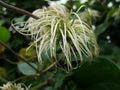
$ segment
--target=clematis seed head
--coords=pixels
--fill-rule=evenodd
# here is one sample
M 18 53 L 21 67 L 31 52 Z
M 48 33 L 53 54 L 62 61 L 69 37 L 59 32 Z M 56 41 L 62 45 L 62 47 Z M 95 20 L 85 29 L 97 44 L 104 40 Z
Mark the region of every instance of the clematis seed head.
M 0 86 L 0 90 L 29 90 L 30 88 L 30 86 L 28 87 L 22 83 L 18 83 L 18 84 L 10 82 L 5 83 L 7 84 L 3 84 L 3 86 Z
M 30 45 L 30 47 L 35 45 L 36 49 L 38 60 L 40 64 L 41 65 L 45 64 L 46 59 L 44 61 L 42 56 L 44 52 L 45 53 L 45 57 L 48 57 L 50 62 L 54 63 L 54 60 L 50 58 L 54 58 L 55 60 L 59 60 L 59 56 L 62 55 L 63 59 L 59 62 L 63 62 L 67 67 L 64 69 L 71 70 L 75 67 L 77 67 L 80 65 L 79 62 L 82 62 L 84 56 L 89 58 L 89 57 L 93 58 L 91 57 L 98 55 L 98 47 L 95 35 L 90 25 L 89 25 L 85 22 L 83 20 L 77 12 L 75 12 L 68 10 L 65 6 L 61 5 L 54 5 L 46 8 L 36 10 L 32 13 L 40 18 L 36 20 L 36 19 L 30 17 L 26 22 L 24 22 L 13 24 L 14 28 L 20 33 L 26 36 L 30 36 L 33 43 L 33 44 Z M 22 28 L 16 28 L 16 25 L 23 23 L 22 24 L 24 23 L 24 27 Z M 60 52 L 59 54 L 58 52 L 58 47 Z M 71 63 L 73 62 L 77 63 L 75 64 Z

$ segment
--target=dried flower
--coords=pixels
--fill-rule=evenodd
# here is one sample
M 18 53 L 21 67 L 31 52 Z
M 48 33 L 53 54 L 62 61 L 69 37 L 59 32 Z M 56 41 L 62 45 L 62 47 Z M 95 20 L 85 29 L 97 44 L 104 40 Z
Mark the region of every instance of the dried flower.
M 83 21 L 77 12 L 69 11 L 65 6 L 61 5 L 52 5 L 54 6 L 50 6 L 47 8 L 39 9 L 34 11 L 33 14 L 34 14 L 40 18 L 36 20 L 32 18 L 29 18 L 29 20 L 25 22 L 24 23 L 24 27 L 22 28 L 18 28 L 17 25 L 23 24 L 23 22 L 19 23 L 13 24 L 13 27 L 20 33 L 27 36 L 30 36 L 33 42 L 34 43 L 30 45 L 30 47 L 35 45 L 38 59 L 38 60 L 41 66 L 42 65 L 44 61 L 42 55 L 44 53 L 46 53 L 46 57 L 54 58 L 54 59 L 58 60 L 57 46 L 58 47 L 60 47 L 60 49 L 63 55 L 64 55 L 64 59 L 62 60 L 67 66 L 67 70 L 69 70 L 73 69 L 72 61 L 75 61 L 77 63 L 76 66 L 79 66 L 78 62 L 83 60 L 83 56 L 90 57 L 96 56 L 98 53 L 98 48 L 95 35 L 92 29 L 87 23 Z M 52 58 L 51 61 L 52 63 Z M 74 57 L 74 60 L 73 59 Z
M 118 8 L 113 14 L 114 19 L 116 20 L 120 20 L 120 8 Z
M 88 23 L 90 22 L 91 24 L 91 18 L 93 23 L 94 22 L 95 22 L 99 20 L 100 18 L 100 12 L 96 10 L 88 8 L 87 9 L 85 8 L 86 9 L 82 12 L 79 12 L 79 16 L 80 16 L 82 20 Z M 86 10 L 86 11 L 85 12 L 85 10 Z
M 30 89 L 30 85 L 29 87 L 26 87 L 24 84 L 20 83 L 17 84 L 15 83 L 8 82 L 7 84 L 3 84 L 3 86 L 0 86 L 0 89 L 3 90 L 29 90 Z

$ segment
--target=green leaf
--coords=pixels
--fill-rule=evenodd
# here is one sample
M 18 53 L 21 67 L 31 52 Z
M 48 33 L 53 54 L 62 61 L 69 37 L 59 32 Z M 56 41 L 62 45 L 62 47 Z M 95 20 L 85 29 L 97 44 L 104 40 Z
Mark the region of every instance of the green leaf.
M 29 75 L 27 76 L 31 75 L 35 75 L 37 72 L 30 66 L 26 63 L 19 63 L 18 66 L 19 71 L 23 74 L 25 75 Z M 36 68 L 37 68 L 39 67 L 35 64 L 33 63 L 29 63 Z
M 109 27 L 111 23 L 107 21 L 105 22 L 104 22 L 98 26 L 96 27 L 95 32 L 96 36 L 98 36 L 104 32 L 105 32 L 105 30 Z
M 108 21 L 113 15 L 116 10 L 113 6 L 110 10 L 110 11 L 107 12 L 107 15 L 105 21 Z
M 58 88 L 60 88 L 63 83 L 65 78 L 70 75 L 70 73 L 68 74 L 64 73 L 60 71 L 58 71 L 55 75 L 55 81 L 56 81 L 54 85 L 54 90 L 58 90 Z
M 120 48 L 116 47 L 116 49 L 115 47 L 112 54 L 112 58 L 113 56 L 115 60 L 115 63 L 118 67 L 120 70 Z
M 5 47 L 1 45 L 0 46 L 0 55 L 4 54 L 5 50 Z
M 0 68 L 0 77 L 2 78 L 6 78 L 7 74 L 7 72 L 5 68 L 1 67 Z
M 54 74 L 53 72 L 48 72 L 50 71 L 46 72 L 45 74 L 41 74 L 35 81 L 36 82 L 32 82 L 32 87 L 33 85 L 32 90 L 36 90 L 36 88 L 40 87 L 41 84 L 47 80 L 51 78 L 53 78 Z M 53 89 L 52 88 L 52 90 L 53 90 Z
M 113 83 L 98 83 L 100 84 L 95 84 L 89 87 L 87 90 L 120 90 L 120 85 Z
M 8 42 L 9 38 L 10 40 L 11 34 L 5 27 L 4 27 L 0 26 L 0 41 L 7 42 Z
M 104 59 L 106 58 L 100 58 L 100 57 L 95 59 L 91 62 L 88 62 L 84 63 L 81 67 L 76 70 L 73 77 L 74 77 L 77 82 L 84 83 L 88 85 L 90 84 L 105 83 L 107 82 L 120 84 L 120 71 L 118 67 L 110 60 Z

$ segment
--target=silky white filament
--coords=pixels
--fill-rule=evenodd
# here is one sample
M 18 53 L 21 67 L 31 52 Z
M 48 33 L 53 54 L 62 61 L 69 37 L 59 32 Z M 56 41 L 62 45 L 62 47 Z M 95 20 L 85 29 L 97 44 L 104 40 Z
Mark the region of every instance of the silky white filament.
M 62 61 L 63 63 L 67 65 L 67 70 L 69 70 L 73 69 L 73 67 L 77 67 L 81 64 L 77 63 L 83 60 L 83 56 L 90 57 L 96 56 L 98 53 L 98 48 L 95 35 L 92 29 L 86 22 L 82 21 L 83 20 L 77 12 L 79 12 L 80 11 L 80 7 L 79 10 L 76 12 L 70 11 L 64 6 L 62 5 L 52 5 L 54 6 L 50 6 L 47 8 L 39 9 L 34 11 L 33 14 L 34 14 L 40 18 L 36 20 L 30 17 L 26 22 L 22 22 L 14 24 L 11 25 L 20 33 L 27 36 L 30 36 L 33 42 L 34 43 L 30 45 L 30 47 L 35 45 L 39 63 L 42 65 L 44 61 L 42 55 L 44 52 L 46 56 L 46 57 L 55 58 L 57 61 L 58 59 L 57 47 L 60 47 L 61 52 L 62 52 L 64 57 Z M 16 26 L 22 23 L 23 23 L 24 23 L 24 27 L 22 28 L 17 28 Z M 76 66 L 73 65 L 72 63 L 73 61 L 76 62 Z M 74 58 L 76 60 L 73 60 L 73 56 Z

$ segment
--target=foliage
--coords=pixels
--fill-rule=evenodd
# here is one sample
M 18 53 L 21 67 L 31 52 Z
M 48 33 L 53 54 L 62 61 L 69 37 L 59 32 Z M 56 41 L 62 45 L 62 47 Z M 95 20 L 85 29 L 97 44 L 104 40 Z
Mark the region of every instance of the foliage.
M 31 49 L 27 51 L 27 47 L 33 43 L 30 42 L 31 38 L 30 37 L 26 37 L 16 32 L 11 26 L 11 22 L 15 23 L 16 22 L 26 21 L 28 18 L 28 16 L 22 15 L 18 13 L 8 10 L 0 6 L 0 60 L 0 86 L 10 81 L 17 83 L 23 83 L 27 86 L 31 85 L 31 89 L 29 90 L 120 90 L 120 39 L 119 41 L 120 35 L 120 30 L 119 32 L 120 24 L 120 7 L 119 9 L 120 1 L 118 0 L 87 0 L 86 2 L 82 3 L 78 0 L 69 0 L 64 4 L 67 8 L 75 10 L 76 11 L 80 6 L 84 4 L 88 9 L 89 13 L 86 14 L 81 11 L 80 13 L 81 17 L 85 17 L 86 19 L 84 21 L 90 24 L 94 27 L 94 31 L 96 35 L 100 51 L 99 56 L 92 59 L 91 60 L 84 57 L 84 61 L 79 68 L 73 70 L 69 72 L 68 73 L 63 70 L 60 68 L 55 66 L 56 62 L 53 63 L 53 64 L 45 62 L 45 66 L 41 68 L 38 65 L 34 47 Z M 17 0 L 18 1 L 10 0 L 6 0 L 5 2 L 16 6 L 31 12 L 35 10 L 44 6 L 48 6 L 48 1 L 38 0 L 27 0 L 23 1 Z M 43 55 L 45 61 L 48 58 Z M 58 52 L 60 53 L 61 51 L 58 46 Z M 110 6 L 110 3 L 112 3 L 112 6 Z M 39 68 L 39 71 L 35 70 Z M 62 62 L 61 65 L 63 64 Z M 30 66 L 32 65 L 33 67 Z

